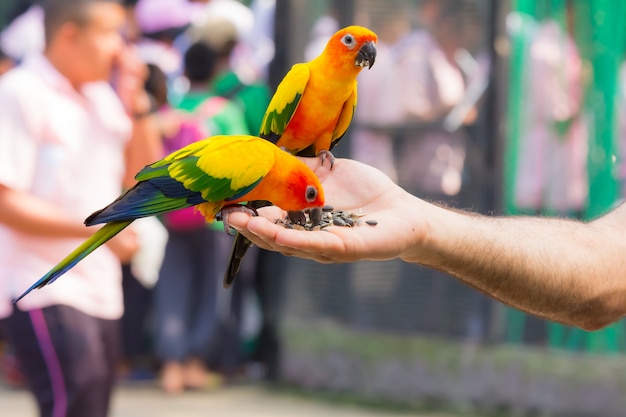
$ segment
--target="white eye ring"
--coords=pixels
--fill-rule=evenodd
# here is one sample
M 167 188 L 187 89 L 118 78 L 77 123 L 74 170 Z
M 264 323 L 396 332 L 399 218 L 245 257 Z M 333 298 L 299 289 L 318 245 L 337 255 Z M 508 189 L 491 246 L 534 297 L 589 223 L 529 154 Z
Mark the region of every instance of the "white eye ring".
M 346 34 L 341 38 L 341 42 L 351 50 L 352 49 L 355 47 L 356 43 L 354 36 L 350 34 Z
M 317 189 L 313 186 L 308 185 L 306 189 L 305 197 L 308 203 L 309 202 L 310 203 L 314 202 L 317 197 L 318 193 Z

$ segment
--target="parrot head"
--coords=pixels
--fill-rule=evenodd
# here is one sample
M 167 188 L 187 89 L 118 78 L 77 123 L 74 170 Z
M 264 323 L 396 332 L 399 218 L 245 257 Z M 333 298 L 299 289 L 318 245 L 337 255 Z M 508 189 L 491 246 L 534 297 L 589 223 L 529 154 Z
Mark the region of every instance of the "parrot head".
M 325 199 L 323 189 L 316 175 L 302 162 L 302 165 L 293 170 L 291 174 L 285 179 L 286 187 L 289 191 L 289 197 L 284 199 L 278 196 L 272 203 L 287 211 L 294 211 L 303 210 L 307 208 L 323 207 Z
M 303 162 L 289 153 L 282 150 L 269 142 L 264 141 L 276 150 L 274 166 L 255 188 L 236 201 L 252 201 L 259 200 L 268 201 L 286 211 L 300 211 L 309 208 L 323 207 L 325 203 L 323 189 L 319 179 L 311 169 Z
M 378 39 L 376 34 L 365 27 L 357 26 L 349 26 L 338 31 L 331 37 L 326 46 L 324 53 L 332 56 L 332 60 L 336 63 L 357 69 L 359 71 L 365 67 L 371 68 L 374 64 L 376 56 L 376 43 Z

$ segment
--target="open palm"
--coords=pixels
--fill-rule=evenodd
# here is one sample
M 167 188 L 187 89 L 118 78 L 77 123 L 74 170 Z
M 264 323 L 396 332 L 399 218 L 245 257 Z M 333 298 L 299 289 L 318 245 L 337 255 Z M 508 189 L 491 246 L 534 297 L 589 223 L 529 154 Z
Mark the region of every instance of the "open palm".
M 331 226 L 321 231 L 300 231 L 286 228 L 273 222 L 277 219 L 283 217 L 285 213 L 277 207 L 269 207 L 259 210 L 260 216 L 251 218 L 241 213 L 233 213 L 229 219 L 230 223 L 257 245 L 265 249 L 277 251 L 287 255 L 316 260 L 320 262 L 347 262 L 362 259 L 379 260 L 397 258 L 418 238 L 421 231 L 418 210 L 420 200 L 404 191 L 380 171 L 370 166 L 348 159 L 337 159 L 331 171 L 327 164 L 321 167 L 319 158 L 303 158 L 320 179 L 325 193 L 326 203 L 338 209 L 364 213 L 360 226 L 350 227 Z M 378 224 L 374 226 L 365 224 L 365 220 L 375 220 Z

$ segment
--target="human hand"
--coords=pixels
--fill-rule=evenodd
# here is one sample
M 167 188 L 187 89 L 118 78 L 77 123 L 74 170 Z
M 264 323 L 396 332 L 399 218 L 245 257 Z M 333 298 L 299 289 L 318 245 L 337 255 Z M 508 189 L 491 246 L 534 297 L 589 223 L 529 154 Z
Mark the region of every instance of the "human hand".
M 232 213 L 229 218 L 230 225 L 248 238 L 259 247 L 280 252 L 286 255 L 315 260 L 322 263 L 347 262 L 365 259 L 370 260 L 384 260 L 403 256 L 415 243 L 424 237 L 424 223 L 421 219 L 420 208 L 425 203 L 403 190 L 380 171 L 362 163 L 347 159 L 336 159 L 333 169 L 329 170 L 328 164 L 320 166 L 320 158 L 302 158 L 319 178 L 323 186 L 327 204 L 337 209 L 363 213 L 360 225 L 353 227 L 330 226 L 320 231 L 304 231 L 285 228 L 273 222 L 285 216 L 285 212 L 274 206 L 258 209 L 260 216 L 251 217 L 243 213 Z M 372 226 L 365 223 L 366 220 L 375 220 L 378 225 Z
M 126 263 L 130 261 L 133 256 L 139 249 L 139 242 L 137 234 L 131 226 L 123 230 L 106 243 L 107 247 L 115 254 L 122 263 Z
M 125 46 L 116 57 L 115 64 L 116 72 L 114 85 L 117 93 L 121 101 L 128 113 L 136 115 L 147 113 L 150 109 L 151 103 L 148 95 L 144 87 L 144 83 L 148 75 L 148 69 L 145 63 L 140 59 L 136 49 L 129 46 Z

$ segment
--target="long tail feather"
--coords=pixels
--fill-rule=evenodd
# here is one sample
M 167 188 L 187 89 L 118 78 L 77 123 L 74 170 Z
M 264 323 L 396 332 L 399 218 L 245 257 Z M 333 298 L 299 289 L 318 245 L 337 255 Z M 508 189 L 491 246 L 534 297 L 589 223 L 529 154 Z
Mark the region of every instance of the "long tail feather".
M 159 177 L 137 183 L 137 184 L 106 207 L 91 214 L 85 221 L 86 226 L 128 220 L 151 216 L 188 207 L 205 202 L 200 193 L 187 190 L 184 185 L 169 177 Z
M 237 233 L 234 241 L 229 260 L 229 263 L 224 276 L 223 284 L 224 288 L 229 288 L 232 284 L 240 268 L 244 256 L 248 249 L 252 244 L 252 242 L 239 233 Z
M 65 258 L 12 302 L 16 303 L 34 289 L 43 287 L 53 282 L 62 275 L 73 267 L 79 262 L 130 224 L 132 221 L 126 221 L 112 222 L 108 223 L 101 228 L 93 235 L 84 242 Z

